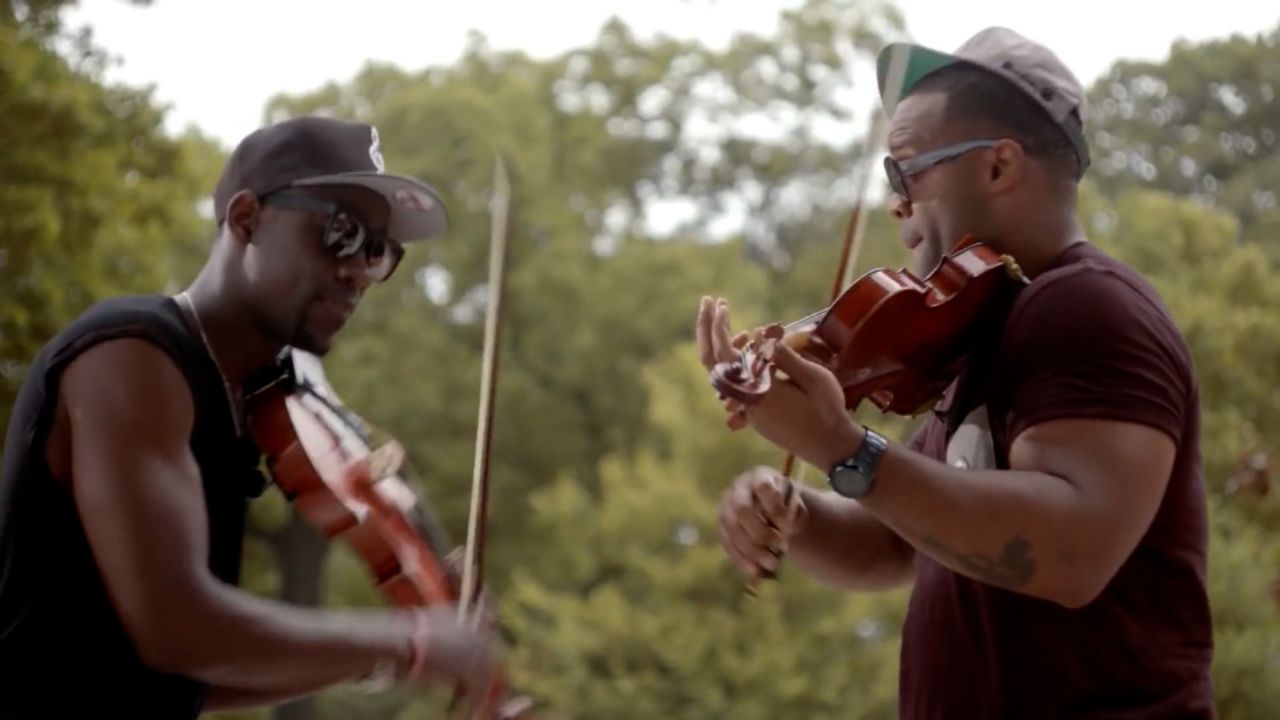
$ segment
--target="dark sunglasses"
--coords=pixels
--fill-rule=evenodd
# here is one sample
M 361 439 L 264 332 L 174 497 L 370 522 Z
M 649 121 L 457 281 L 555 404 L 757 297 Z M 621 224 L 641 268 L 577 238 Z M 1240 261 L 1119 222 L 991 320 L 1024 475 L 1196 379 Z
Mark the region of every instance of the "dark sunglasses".
M 403 247 L 383 232 L 370 229 L 352 213 L 336 204 L 310 197 L 280 193 L 269 193 L 261 199 L 263 203 L 282 208 L 327 214 L 327 221 L 321 237 L 324 247 L 341 259 L 349 258 L 363 251 L 367 274 L 373 282 L 383 282 L 391 276 L 399 264 L 405 252 Z
M 908 202 L 912 201 L 907 186 L 906 178 L 939 164 L 956 158 L 975 149 L 992 147 L 998 142 L 994 140 L 974 140 L 960 143 L 940 148 L 918 156 L 898 161 L 887 155 L 884 159 L 884 166 L 890 185 L 894 192 Z

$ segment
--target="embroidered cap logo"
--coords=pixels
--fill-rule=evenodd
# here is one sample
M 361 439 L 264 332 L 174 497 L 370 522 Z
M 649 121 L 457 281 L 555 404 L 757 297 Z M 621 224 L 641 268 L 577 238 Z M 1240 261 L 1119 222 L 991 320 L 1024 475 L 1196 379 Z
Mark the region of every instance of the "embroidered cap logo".
M 382 173 L 386 170 L 384 160 L 380 151 L 379 142 L 379 137 L 376 128 L 370 127 L 371 139 L 371 144 L 369 148 L 369 155 L 378 173 Z

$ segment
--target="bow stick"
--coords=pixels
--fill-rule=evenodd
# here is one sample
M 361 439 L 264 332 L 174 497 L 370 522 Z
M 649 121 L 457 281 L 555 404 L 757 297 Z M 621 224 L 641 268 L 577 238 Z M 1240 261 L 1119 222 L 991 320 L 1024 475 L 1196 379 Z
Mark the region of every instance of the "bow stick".
M 472 624 L 478 624 L 482 613 L 478 606 L 483 583 L 482 575 L 488 511 L 490 462 L 490 450 L 493 426 L 494 393 L 498 372 L 497 340 L 501 321 L 501 302 L 505 287 L 505 260 L 508 216 L 510 201 L 510 187 L 504 160 L 500 157 L 495 159 L 494 190 L 490 205 L 491 223 L 491 242 L 485 329 L 472 491 L 459 606 L 460 617 L 466 621 L 470 612 Z
M 829 303 L 833 303 L 849 285 L 862 247 L 867 218 L 865 210 L 865 197 L 875 165 L 873 161 L 879 148 L 884 144 L 887 127 L 886 115 L 873 110 L 867 137 L 867 143 L 855 192 L 856 202 L 847 222 L 839 258 L 830 293 Z M 780 472 L 787 480 L 784 498 L 787 509 L 787 515 L 784 524 L 787 531 L 791 528 L 800 505 L 799 494 L 795 489 L 793 479 L 796 464 L 794 455 L 788 453 Z M 756 595 L 759 579 L 773 579 L 777 573 L 763 572 L 748 581 L 746 588 L 748 595 Z M 787 536 L 784 531 L 783 547 L 779 549 L 777 554 L 779 558 L 787 552 Z
M 829 301 L 834 302 L 848 285 L 861 248 L 866 223 L 865 196 L 874 165 L 872 161 L 874 154 L 887 139 L 888 120 L 892 115 L 900 98 L 900 90 L 907 67 L 908 50 L 902 46 L 892 51 L 885 85 L 887 91 L 882 99 L 882 112 L 873 111 L 867 141 L 867 150 L 864 154 L 855 205 L 848 221 Z M 792 477 L 795 467 L 795 456 L 788 454 L 781 473 L 788 480 L 784 498 L 787 508 L 786 529 L 790 530 L 800 504 Z M 754 596 L 760 579 L 776 577 L 776 573 L 763 572 L 749 580 L 746 589 L 748 594 Z M 783 545 L 776 554 L 779 558 L 786 553 L 788 538 L 784 532 Z

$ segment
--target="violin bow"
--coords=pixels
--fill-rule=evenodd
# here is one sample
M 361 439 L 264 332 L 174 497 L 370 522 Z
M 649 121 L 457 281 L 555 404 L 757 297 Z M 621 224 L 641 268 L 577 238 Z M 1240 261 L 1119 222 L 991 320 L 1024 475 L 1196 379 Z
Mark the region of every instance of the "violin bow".
M 878 149 L 882 146 L 887 128 L 886 115 L 873 110 L 867 137 L 867 144 L 855 193 L 856 202 L 847 222 L 837 265 L 830 293 L 829 304 L 834 302 L 848 286 L 862 248 L 867 218 L 865 207 L 866 195 L 874 169 L 873 160 Z M 787 454 L 780 473 L 788 480 L 784 498 L 787 510 L 787 516 L 784 524 L 788 529 L 792 526 L 799 507 L 799 494 L 795 489 L 793 479 L 796 468 L 795 455 Z M 759 579 L 776 577 L 775 572 L 750 578 L 746 588 L 748 595 L 755 595 Z M 783 547 L 778 552 L 779 557 L 787 551 L 787 541 L 784 533 Z
M 831 289 L 830 303 L 834 302 L 848 285 L 861 250 L 866 221 L 865 198 L 874 165 L 874 153 L 887 141 L 888 122 L 900 98 L 900 90 L 907 67 L 909 50 L 902 45 L 891 51 L 885 86 L 887 90 L 882 99 L 880 113 L 873 109 L 867 136 L 867 148 L 863 158 L 863 165 L 856 196 L 856 202 L 847 224 L 840 257 Z M 788 480 L 784 501 L 787 505 L 786 527 L 791 527 L 799 507 L 799 495 L 792 480 L 795 467 L 795 456 L 789 454 L 784 462 L 781 474 Z M 758 579 L 776 577 L 776 573 L 767 573 L 752 577 L 746 587 L 748 595 L 755 595 Z M 783 547 L 776 552 L 779 558 L 787 551 L 787 539 L 784 533 Z
M 493 428 L 494 393 L 499 369 L 497 342 L 501 321 L 501 303 L 505 287 L 505 264 L 508 218 L 511 192 L 505 162 L 500 155 L 495 159 L 494 188 L 490 205 L 491 227 L 491 243 L 482 369 L 471 499 L 459 605 L 460 617 L 466 623 L 470 612 L 472 624 L 477 626 L 482 615 L 478 606 L 483 583 L 482 576 L 489 498 L 490 452 Z

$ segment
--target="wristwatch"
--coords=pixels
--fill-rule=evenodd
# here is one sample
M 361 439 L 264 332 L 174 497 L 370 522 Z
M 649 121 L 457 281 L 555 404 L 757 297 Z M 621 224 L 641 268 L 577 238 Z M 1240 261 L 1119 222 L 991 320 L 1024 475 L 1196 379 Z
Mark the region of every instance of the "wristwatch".
M 851 498 L 860 498 L 866 496 L 872 488 L 874 476 L 880 460 L 888 445 L 886 438 L 870 428 L 866 428 L 863 441 L 855 454 L 835 465 L 828 473 L 829 482 L 834 491 L 843 496 Z

